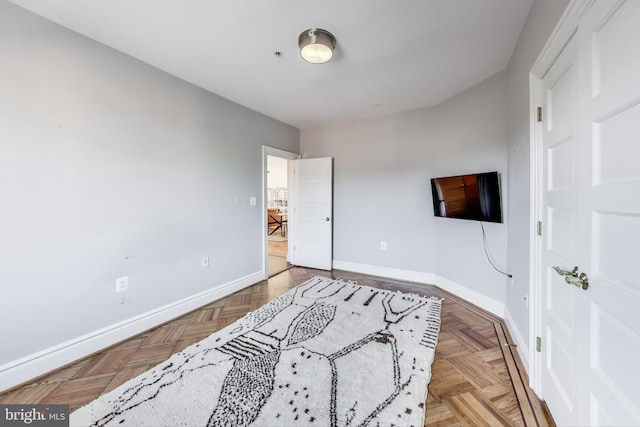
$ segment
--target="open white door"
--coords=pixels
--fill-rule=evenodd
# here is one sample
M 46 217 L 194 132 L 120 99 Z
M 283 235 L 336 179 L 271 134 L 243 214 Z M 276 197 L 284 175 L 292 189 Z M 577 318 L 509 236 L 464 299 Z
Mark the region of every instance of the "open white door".
M 294 184 L 295 194 L 294 201 L 295 229 L 291 236 L 294 240 L 291 262 L 295 265 L 326 270 L 332 270 L 332 176 L 332 158 L 317 158 L 315 159 L 302 159 L 294 161 Z
M 640 353 L 640 286 L 634 264 L 640 260 L 640 99 L 640 1 L 601 0 L 588 9 L 580 20 L 577 31 L 541 82 L 542 121 L 539 125 L 542 138 L 539 154 L 542 169 L 538 186 L 540 217 L 543 231 L 538 244 L 537 300 L 540 315 L 536 331 L 541 339 L 540 382 L 541 393 L 558 425 L 640 425 L 640 389 L 637 383 L 637 360 Z

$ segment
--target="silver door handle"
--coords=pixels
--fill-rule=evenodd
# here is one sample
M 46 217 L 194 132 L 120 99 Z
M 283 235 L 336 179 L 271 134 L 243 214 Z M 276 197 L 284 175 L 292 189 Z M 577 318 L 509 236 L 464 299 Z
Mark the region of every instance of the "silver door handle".
M 576 265 L 572 271 L 562 269 L 556 266 L 553 266 L 554 270 L 560 275 L 565 277 L 566 283 L 570 284 L 583 289 L 583 290 L 587 290 L 589 284 L 587 275 L 583 272 L 578 274 L 578 268 Z
M 322 219 L 325 221 L 330 221 L 330 217 L 326 217 Z

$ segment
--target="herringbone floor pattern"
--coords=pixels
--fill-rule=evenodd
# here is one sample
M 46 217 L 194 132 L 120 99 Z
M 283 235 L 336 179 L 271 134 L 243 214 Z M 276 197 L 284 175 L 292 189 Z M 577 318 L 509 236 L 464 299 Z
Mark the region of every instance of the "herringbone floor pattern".
M 500 319 L 434 286 L 396 281 L 340 271 L 327 272 L 295 267 L 280 274 L 121 343 L 1 395 L 0 403 L 46 404 L 61 403 L 69 404 L 72 411 L 158 364 L 177 352 L 231 323 L 245 314 L 317 274 L 356 280 L 362 285 L 444 298 L 441 330 L 428 393 L 425 426 L 439 426 L 554 425 L 549 414 L 529 388 L 519 360 L 508 345 L 510 338 Z

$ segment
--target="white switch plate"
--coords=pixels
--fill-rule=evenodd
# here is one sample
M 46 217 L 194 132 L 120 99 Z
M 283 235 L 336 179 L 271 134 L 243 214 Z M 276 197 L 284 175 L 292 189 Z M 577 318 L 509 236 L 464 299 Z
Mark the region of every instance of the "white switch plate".
M 382 250 L 386 250 L 387 248 L 387 242 L 385 241 L 381 241 L 380 244 L 380 249 Z
M 116 285 L 115 289 L 116 293 L 120 292 L 125 291 L 128 289 L 128 276 L 127 276 L 116 279 Z
M 252 206 L 256 206 L 257 202 L 257 198 L 253 196 L 251 197 L 250 198 L 250 205 Z

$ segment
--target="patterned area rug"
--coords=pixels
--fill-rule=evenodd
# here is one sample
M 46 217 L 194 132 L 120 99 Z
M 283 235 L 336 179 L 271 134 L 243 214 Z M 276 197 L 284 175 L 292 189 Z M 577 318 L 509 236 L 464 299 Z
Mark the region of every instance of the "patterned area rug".
M 74 412 L 70 419 L 71 425 L 152 426 L 314 426 L 372 426 L 381 425 L 420 426 L 424 423 L 426 395 L 440 327 L 441 300 L 360 286 L 351 281 L 336 280 L 318 276 L 287 292 L 218 332 L 174 355 L 165 362 L 126 383 Z

